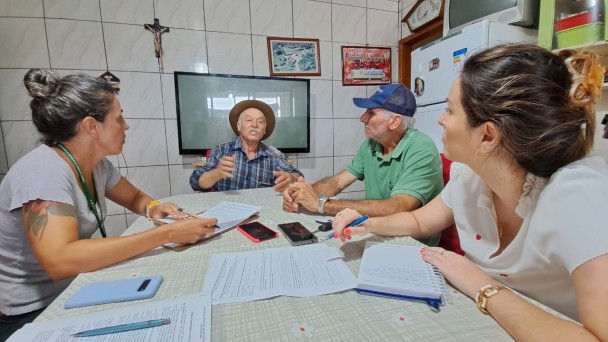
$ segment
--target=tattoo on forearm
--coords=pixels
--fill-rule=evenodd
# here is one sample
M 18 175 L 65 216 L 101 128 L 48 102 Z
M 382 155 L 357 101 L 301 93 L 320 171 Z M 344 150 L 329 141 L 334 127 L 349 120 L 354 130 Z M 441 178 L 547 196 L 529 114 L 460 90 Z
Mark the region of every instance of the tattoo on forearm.
M 77 217 L 73 206 L 66 204 L 57 202 L 38 200 L 27 203 L 24 207 L 24 216 L 26 227 L 39 239 L 41 239 L 45 228 L 48 222 L 49 215 L 55 216 L 72 217 Z

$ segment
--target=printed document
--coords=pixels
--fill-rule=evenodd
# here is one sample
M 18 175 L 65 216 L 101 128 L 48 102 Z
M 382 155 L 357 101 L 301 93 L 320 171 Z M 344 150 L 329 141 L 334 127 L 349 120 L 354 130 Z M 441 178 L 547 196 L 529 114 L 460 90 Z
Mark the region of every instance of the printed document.
M 355 287 L 356 279 L 342 259 L 343 255 L 339 249 L 322 245 L 303 246 L 282 248 L 276 248 L 236 253 L 221 253 L 213 255 L 205 280 L 203 291 L 204 295 L 211 295 L 213 304 L 233 303 L 264 299 L 282 295 L 300 297 L 315 296 L 349 290 Z
M 28 341 L 89 341 L 93 342 L 106 341 L 183 341 L 190 342 L 211 340 L 211 304 L 210 297 L 198 294 L 132 305 L 86 314 L 37 323 L 27 324 L 9 338 L 7 342 Z M 171 319 L 171 324 L 155 327 L 88 337 L 76 337 L 70 336 L 82 331 L 124 324 L 153 320 L 156 319 Z
M 206 235 L 202 240 L 208 239 L 218 235 L 235 227 L 239 224 L 258 212 L 261 208 L 261 207 L 235 202 L 227 202 L 225 201 L 198 215 L 201 218 L 215 218 L 218 220 L 217 227 L 214 233 Z M 161 219 L 156 219 L 154 220 L 160 222 L 163 224 L 175 222 L 175 220 L 170 218 L 165 218 Z M 170 243 L 164 246 L 171 247 L 179 246 L 179 244 Z

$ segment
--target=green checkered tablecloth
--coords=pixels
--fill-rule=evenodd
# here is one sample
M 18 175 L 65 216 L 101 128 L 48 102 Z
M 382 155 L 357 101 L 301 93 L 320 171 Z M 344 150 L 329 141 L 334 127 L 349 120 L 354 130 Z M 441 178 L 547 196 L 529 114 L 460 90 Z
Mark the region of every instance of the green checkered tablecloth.
M 281 297 L 265 300 L 234 304 L 215 305 L 212 309 L 212 340 L 220 341 L 401 341 L 512 341 L 511 337 L 490 317 L 479 312 L 471 299 L 450 288 L 451 297 L 438 313 L 433 312 L 423 303 L 363 295 L 352 291 L 322 296 L 303 298 Z M 257 244 L 252 242 L 236 230 L 232 230 L 219 236 L 180 251 L 159 248 L 138 257 L 98 271 L 79 275 L 67 289 L 37 318 L 37 322 L 89 313 L 133 304 L 133 302 L 109 304 L 65 310 L 63 306 L 64 301 L 83 285 L 90 282 L 120 279 L 134 276 L 163 275 L 164 281 L 153 300 L 200 292 L 212 253 L 248 251 L 263 248 L 291 246 L 284 236 Z M 313 231 L 319 225 L 314 219 L 327 219 L 332 217 L 283 212 L 282 207 L 282 196 L 271 189 L 246 190 L 174 196 L 164 200 L 174 202 L 191 212 L 202 212 L 222 201 L 229 201 L 246 203 L 262 207 L 258 220 L 272 228 L 277 228 L 277 224 L 298 221 Z M 402 244 L 419 244 L 409 237 L 397 238 L 385 238 L 374 236 L 366 236 L 344 244 L 337 240 L 330 240 L 324 243 L 341 248 L 345 255 L 345 261 L 355 276 L 358 271 L 366 239 Z M 125 235 L 140 232 L 154 227 L 153 223 L 141 216 L 130 226 Z

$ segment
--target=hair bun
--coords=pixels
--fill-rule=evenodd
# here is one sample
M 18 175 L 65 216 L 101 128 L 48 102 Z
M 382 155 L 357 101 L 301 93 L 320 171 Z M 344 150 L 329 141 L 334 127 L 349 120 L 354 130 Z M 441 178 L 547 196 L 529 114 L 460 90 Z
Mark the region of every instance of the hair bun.
M 25 86 L 29 93 L 33 98 L 46 98 L 52 95 L 56 92 L 58 86 L 61 78 L 58 74 L 48 70 L 40 69 L 30 69 L 24 77 L 24 82 Z

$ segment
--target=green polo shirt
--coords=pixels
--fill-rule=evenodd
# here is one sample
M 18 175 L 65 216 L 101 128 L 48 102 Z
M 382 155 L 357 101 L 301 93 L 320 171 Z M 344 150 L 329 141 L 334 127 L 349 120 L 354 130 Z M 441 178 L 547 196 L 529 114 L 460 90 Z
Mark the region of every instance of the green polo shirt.
M 417 198 L 423 206 L 440 193 L 443 188 L 442 163 L 438 150 L 430 137 L 415 129 L 409 129 L 389 156 L 383 156 L 382 145 L 371 139 L 367 139 L 360 147 L 351 163 L 346 170 L 358 179 L 365 182 L 366 199 L 387 199 L 397 194 L 404 194 Z M 440 234 L 431 238 L 420 241 L 430 246 L 438 245 Z

